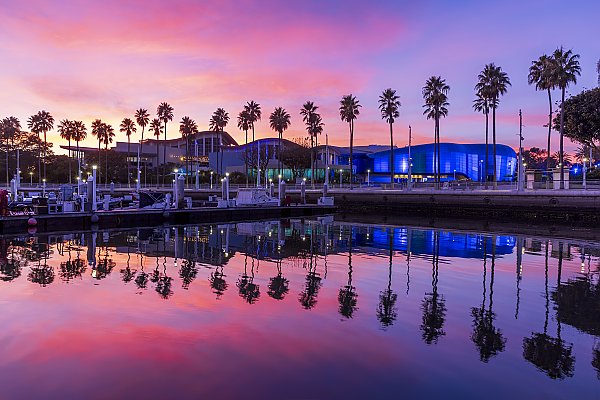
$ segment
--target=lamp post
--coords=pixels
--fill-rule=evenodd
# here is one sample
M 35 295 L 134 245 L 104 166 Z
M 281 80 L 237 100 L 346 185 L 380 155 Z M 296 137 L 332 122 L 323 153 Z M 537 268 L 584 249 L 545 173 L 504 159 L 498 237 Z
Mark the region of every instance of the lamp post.
M 340 174 L 340 190 L 342 187 L 342 172 L 343 170 L 341 169 L 339 170 Z
M 454 169 L 453 174 L 453 178 L 455 182 L 456 180 L 456 169 Z
M 30 171 L 29 173 L 30 177 L 30 186 L 32 186 L 32 182 L 33 172 Z
M 368 169 L 367 172 L 367 185 L 369 188 L 370 184 L 370 169 Z
M 213 187 L 213 176 L 214 172 L 212 170 L 210 173 L 210 188 L 212 191 Z
M 585 156 L 583 159 L 583 171 L 582 169 L 583 177 L 583 188 L 585 191 L 586 187 L 586 163 L 587 159 Z
M 43 178 L 43 196 L 41 197 L 45 197 L 46 191 L 46 180 L 47 179 Z
M 409 127 L 409 136 L 408 157 L 408 177 L 407 175 L 408 181 L 408 190 L 410 191 L 412 188 L 412 163 L 411 152 L 412 132 L 410 124 Z

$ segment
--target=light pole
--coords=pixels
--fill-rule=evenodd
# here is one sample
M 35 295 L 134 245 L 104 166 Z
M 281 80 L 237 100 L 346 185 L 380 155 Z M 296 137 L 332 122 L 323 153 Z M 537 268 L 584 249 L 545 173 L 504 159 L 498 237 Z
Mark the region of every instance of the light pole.
M 41 197 L 45 197 L 46 191 L 46 180 L 47 179 L 43 178 L 43 196 Z
M 482 171 L 483 165 L 483 160 L 479 160 L 479 167 L 478 171 L 479 181 L 482 182 L 483 180 L 483 169 Z
M 210 188 L 212 191 L 213 187 L 213 176 L 214 172 L 212 170 L 210 173 Z
M 453 174 L 453 178 L 455 182 L 456 180 L 456 169 L 454 169 Z
M 32 186 L 32 182 L 33 172 L 29 172 L 30 178 L 30 186 Z
M 367 172 L 367 185 L 369 188 L 370 184 L 370 169 L 368 169 Z
M 339 170 L 340 174 L 340 190 L 342 187 L 342 172 L 343 170 L 341 169 Z
M 583 159 L 583 171 L 582 169 L 583 177 L 583 188 L 585 191 L 586 187 L 586 163 L 587 159 L 585 156 Z
M 522 142 L 524 139 L 522 133 L 522 112 L 523 111 L 519 110 L 519 153 L 518 164 L 519 162 L 518 169 L 518 191 L 522 191 L 523 189 L 524 174 L 523 173 L 523 156 L 522 158 L 523 151 Z

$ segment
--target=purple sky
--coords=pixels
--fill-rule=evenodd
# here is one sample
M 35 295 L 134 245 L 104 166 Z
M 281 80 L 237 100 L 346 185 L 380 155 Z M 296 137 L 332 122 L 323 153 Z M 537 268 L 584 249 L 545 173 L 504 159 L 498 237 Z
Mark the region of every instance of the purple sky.
M 175 118 L 168 130 L 169 138 L 178 135 L 178 123 L 185 114 L 195 119 L 201 129 L 207 129 L 210 115 L 218 107 L 224 107 L 234 119 L 246 101 L 255 100 L 263 106 L 263 119 L 257 126 L 258 137 L 273 136 L 268 127 L 268 115 L 277 106 L 284 106 L 292 116 L 292 127 L 283 136 L 291 139 L 303 135 L 304 128 L 297 112 L 305 100 L 313 100 L 321 107 L 331 144 L 347 144 L 347 127 L 339 120 L 338 103 L 343 94 L 354 93 L 364 106 L 355 127 L 355 144 L 389 143 L 388 130 L 377 109 L 377 99 L 381 91 L 390 86 L 400 93 L 402 105 L 395 129 L 395 144 L 406 146 L 408 125 L 412 125 L 416 144 L 431 141 L 434 125 L 422 115 L 421 87 L 430 75 L 441 75 L 451 85 L 449 115 L 441 124 L 442 141 L 477 142 L 484 141 L 484 117 L 472 111 L 473 87 L 478 73 L 486 63 L 494 62 L 508 73 L 513 85 L 501 101 L 498 118 L 498 141 L 517 147 L 518 109 L 523 108 L 525 146 L 546 147 L 547 96 L 527 84 L 527 71 L 532 60 L 562 45 L 581 55 L 582 75 L 570 93 L 597 86 L 596 62 L 600 57 L 599 29 L 596 22 L 600 11 L 599 1 L 520 1 L 486 2 L 464 1 L 431 2 L 397 1 L 258 1 L 126 0 L 86 1 L 0 0 L 0 50 L 3 56 L 0 65 L 0 116 L 15 115 L 23 121 L 41 108 L 50 111 L 56 119 L 83 119 L 87 126 L 97 117 L 117 126 L 122 117 L 131 117 L 136 108 L 145 107 L 154 115 L 158 103 L 167 101 L 175 108 Z M 243 137 L 233 123 L 226 129 L 241 142 Z M 85 143 L 93 146 L 95 142 L 91 137 Z M 57 134 L 49 135 L 58 144 Z

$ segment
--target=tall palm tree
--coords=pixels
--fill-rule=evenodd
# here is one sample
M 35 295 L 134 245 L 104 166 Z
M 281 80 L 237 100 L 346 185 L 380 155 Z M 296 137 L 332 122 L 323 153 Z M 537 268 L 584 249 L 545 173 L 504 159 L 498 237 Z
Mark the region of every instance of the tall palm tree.
M 551 140 L 553 108 L 551 90 L 555 89 L 556 84 L 553 78 L 554 62 L 554 58 L 544 54 L 536 60 L 532 61 L 532 64 L 529 69 L 528 80 L 528 84 L 535 84 L 535 89 L 541 91 L 546 90 L 548 95 L 549 107 L 548 133 L 546 167 L 546 171 L 550 169 Z
M 449 85 L 439 76 L 431 76 L 426 82 L 422 90 L 423 97 L 425 101 L 424 107 L 425 109 L 424 114 L 429 119 L 434 119 L 435 124 L 434 131 L 434 171 L 436 178 L 436 187 L 439 188 L 441 169 L 441 163 L 440 159 L 441 155 L 440 146 L 440 118 L 448 116 L 448 99 L 447 95 L 450 89 Z
M 68 168 L 69 172 L 69 184 L 73 183 L 72 182 L 71 177 L 72 173 L 71 166 L 71 159 L 72 153 L 70 149 L 71 147 L 71 143 L 73 131 L 72 126 L 73 122 L 67 119 L 63 119 L 65 120 L 61 120 L 57 126 L 58 132 L 61 138 L 68 141 L 69 151 L 68 149 L 69 164 Z
M 156 138 L 156 169 L 157 187 L 159 184 L 160 179 L 159 166 L 159 144 L 160 136 L 162 129 L 162 124 L 159 118 L 155 118 L 150 122 L 149 129 L 153 134 Z
M 115 135 L 114 130 L 114 128 L 109 124 L 103 124 L 103 132 L 104 130 L 103 139 L 103 143 L 105 147 L 105 169 L 106 173 L 105 178 L 105 185 L 108 185 L 108 145 L 113 142 L 113 139 Z
M 186 143 L 186 185 L 188 178 L 189 170 L 187 166 L 189 159 L 189 141 L 192 136 L 198 131 L 198 127 L 195 121 L 188 116 L 184 116 L 180 122 L 179 132 Z
M 9 140 L 6 127 L 5 128 L 4 120 L 0 120 L 0 145 L 3 140 L 6 143 L 5 148 L 5 161 L 6 183 L 6 187 L 9 187 L 10 184 L 9 179 Z
M 146 109 L 141 108 L 135 111 L 135 116 L 136 122 L 142 129 L 141 133 L 141 137 L 138 149 L 137 169 L 140 171 L 140 158 L 142 157 L 142 153 L 145 127 L 148 125 L 150 115 Z M 144 181 L 146 177 L 146 166 L 144 163 Z
M 600 58 L 597 63 L 597 67 L 596 68 L 598 76 L 598 84 L 600 87 Z
M 340 102 L 339 112 L 342 121 L 347 122 L 349 126 L 350 140 L 349 139 L 350 145 L 349 164 L 350 172 L 350 188 L 352 191 L 353 175 L 353 150 L 354 128 L 354 121 L 360 113 L 360 107 L 362 107 L 356 97 L 351 94 L 343 96 Z
M 560 169 L 560 188 L 564 189 L 564 148 L 564 105 L 566 89 L 571 83 L 576 85 L 577 78 L 581 73 L 581 69 L 579 61 L 579 55 L 573 53 L 571 49 L 566 51 L 561 47 L 554 51 L 552 57 L 554 61 L 553 65 L 552 78 L 556 86 L 561 90 L 560 119 L 560 157 L 559 161 Z
M 291 124 L 291 116 L 286 110 L 281 107 L 277 107 L 271 114 L 269 118 L 270 122 L 270 127 L 278 133 L 278 150 L 277 154 L 278 164 L 278 174 L 282 173 L 281 169 L 281 164 L 280 157 L 282 145 L 282 136 L 284 131 L 288 129 Z
M 394 156 L 393 133 L 393 124 L 399 116 L 399 108 L 401 104 L 395 90 L 388 88 L 382 92 L 379 98 L 379 108 L 381 112 L 382 119 L 386 120 L 389 125 L 390 131 L 390 182 L 393 190 L 394 186 Z
M 127 137 L 128 148 L 127 146 L 127 173 L 128 187 L 130 187 L 130 163 L 129 159 L 130 155 L 130 138 L 133 133 L 137 131 L 135 124 L 132 119 L 128 118 L 124 118 L 120 125 L 120 132 L 124 132 Z
M 256 141 L 255 140 L 255 123 L 261 119 L 262 113 L 260 104 L 253 101 L 249 101 L 244 107 L 244 111 L 246 112 L 250 126 L 252 130 L 252 142 Z M 254 149 L 252 147 L 251 152 L 251 157 L 252 159 Z
M 490 100 L 489 104 L 492 111 L 492 129 L 493 151 L 493 180 L 494 188 L 497 189 L 497 171 L 496 148 L 496 109 L 498 108 L 500 96 L 505 94 L 508 88 L 511 84 L 507 74 L 498 66 L 492 63 L 486 65 L 478 76 L 478 82 L 476 85 L 475 89 Z
M 313 113 L 308 124 L 307 129 L 309 135 L 311 139 L 311 146 L 313 147 L 311 153 L 311 161 L 312 175 L 316 177 L 315 170 L 316 170 L 315 166 L 316 160 L 314 148 L 318 147 L 318 136 L 323 133 L 324 126 L 321 115 L 318 113 Z M 311 179 L 313 189 L 314 187 L 315 179 Z
M 9 177 L 10 164 L 9 159 L 10 148 L 12 148 L 13 153 L 16 152 L 16 148 L 14 142 L 17 138 L 21 132 L 21 125 L 19 119 L 13 116 L 11 116 L 3 119 L 2 123 L 3 127 L 3 135 L 6 140 L 7 172 L 7 186 L 10 184 Z M 16 154 L 15 156 L 15 166 L 16 164 Z
M 250 117 L 247 111 L 243 110 L 238 114 L 237 121 L 237 125 L 239 129 L 245 131 L 245 142 L 244 153 L 245 151 L 244 159 L 245 167 L 246 181 L 246 185 L 248 185 L 248 158 L 247 154 L 248 136 L 248 131 L 250 127 Z
M 213 131 L 218 133 L 219 142 L 219 146 L 217 150 L 217 176 L 220 172 L 222 175 L 222 133 L 224 129 L 228 123 L 230 118 L 228 113 L 222 108 L 218 108 L 212 115 L 209 121 L 209 129 Z M 219 152 L 221 156 L 220 166 L 219 164 Z
M 71 137 L 76 143 L 76 148 L 77 146 L 76 152 L 78 163 L 78 172 L 79 182 L 81 182 L 81 164 L 79 148 L 79 143 L 84 140 L 87 136 L 87 130 L 84 123 L 81 121 L 72 121 L 71 128 L 72 130 Z M 79 186 L 78 189 L 79 191 Z
M 486 147 L 485 152 L 485 165 L 483 171 L 482 176 L 485 182 L 485 186 L 487 190 L 488 173 L 489 153 L 489 120 L 490 100 L 482 93 L 479 90 L 476 94 L 476 98 L 473 102 L 473 106 L 474 110 L 478 112 L 482 112 L 485 116 L 486 131 L 485 140 Z
M 100 182 L 101 166 L 101 146 L 104 139 L 105 129 L 105 124 L 99 119 L 97 119 L 92 122 L 91 127 L 91 134 L 97 138 L 98 142 L 98 158 L 97 163 L 98 163 L 97 167 L 98 175 L 98 182 Z
M 300 111 L 300 114 L 306 126 L 307 132 L 308 133 L 311 145 L 311 181 L 314 187 L 314 134 L 311 129 L 314 125 L 316 121 L 316 117 L 318 108 L 312 101 L 306 101 L 303 105 Z
M 157 108 L 157 115 L 160 120 L 164 123 L 164 138 L 165 142 L 163 148 L 163 184 L 165 183 L 166 175 L 166 164 L 167 166 L 166 152 L 167 142 L 166 144 L 167 136 L 167 122 L 173 120 L 173 107 L 167 103 L 163 101 Z
M 38 134 L 43 133 L 44 137 L 43 160 L 43 174 L 44 180 L 46 177 L 46 163 L 47 141 L 47 132 L 53 129 L 54 125 L 54 119 L 49 112 L 42 110 L 30 118 L 29 123 L 31 126 L 28 127 L 35 133 Z

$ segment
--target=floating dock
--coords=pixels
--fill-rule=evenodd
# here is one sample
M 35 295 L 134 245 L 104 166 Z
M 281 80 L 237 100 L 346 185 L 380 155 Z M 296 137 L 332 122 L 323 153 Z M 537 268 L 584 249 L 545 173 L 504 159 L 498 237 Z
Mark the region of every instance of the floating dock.
M 308 217 L 336 213 L 336 207 L 332 206 L 312 205 L 295 205 L 288 207 L 246 207 L 224 208 L 208 207 L 185 209 L 161 209 L 157 210 L 133 209 L 91 212 L 83 212 L 37 215 L 21 215 L 0 217 L 0 234 L 16 234 L 30 231 L 43 232 L 67 232 L 75 230 L 88 230 L 93 228 L 104 229 L 124 229 L 142 227 L 150 227 L 165 224 L 180 225 L 235 222 L 269 219 Z M 29 224 L 30 217 L 35 219 L 35 227 Z M 97 223 L 91 222 L 96 219 L 93 215 L 97 216 Z

